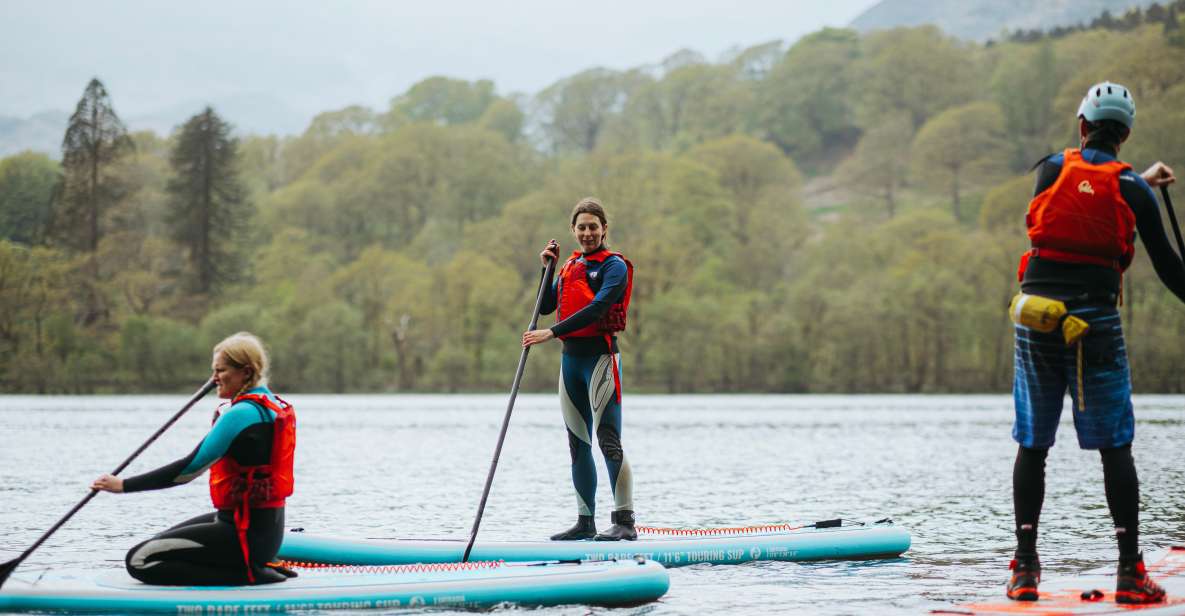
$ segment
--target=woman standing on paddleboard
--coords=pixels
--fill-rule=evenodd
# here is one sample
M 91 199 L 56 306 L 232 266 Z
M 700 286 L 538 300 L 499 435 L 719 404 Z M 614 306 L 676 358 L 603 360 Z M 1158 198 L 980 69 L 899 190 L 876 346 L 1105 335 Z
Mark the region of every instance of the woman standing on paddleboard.
M 266 385 L 269 361 L 260 339 L 242 331 L 227 338 L 214 347 L 212 369 L 219 397 L 230 400 L 230 409 L 217 411 L 211 430 L 190 455 L 152 471 L 125 479 L 107 474 L 96 479 L 91 488 L 116 493 L 163 489 L 186 483 L 210 469 L 210 493 L 216 512 L 202 514 L 175 526 L 130 549 L 124 562 L 130 575 L 144 583 L 163 585 L 235 585 L 272 583 L 285 580 L 292 573 L 266 565 L 276 556 L 283 538 L 285 498 L 292 493 L 295 438 L 295 416 L 292 407 L 270 391 Z
M 1006 592 L 1009 599 L 1037 601 L 1041 569 L 1036 550 L 1038 522 L 1043 503 L 1045 459 L 1054 441 L 1066 391 L 1072 399 L 1073 419 L 1080 447 L 1101 452 L 1105 491 L 1119 547 L 1116 601 L 1123 603 L 1152 603 L 1164 600 L 1165 591 L 1147 575 L 1138 543 L 1139 488 L 1131 447 L 1135 435 L 1130 374 L 1117 304 L 1121 298 L 1122 276 L 1134 256 L 1137 231 L 1163 284 L 1185 303 L 1185 267 L 1169 245 L 1151 186 L 1174 182 L 1173 170 L 1159 162 L 1138 175 L 1117 157 L 1135 122 L 1135 104 L 1127 87 L 1107 82 L 1090 87 L 1077 112 L 1081 147 L 1051 155 L 1039 164 L 1036 189 L 1026 219 L 1032 249 L 1022 256 L 1019 271 L 1021 291 L 1012 304 L 1015 326 L 1014 438 L 1019 445 L 1012 475 L 1017 543 Z
M 572 528 L 552 536 L 551 540 L 633 540 L 637 537 L 632 499 L 632 473 L 621 444 L 622 409 L 620 356 L 615 333 L 625 329 L 627 312 L 632 288 L 633 266 L 625 257 L 606 248 L 608 222 L 604 209 L 597 199 L 589 197 L 578 202 L 571 215 L 571 229 L 580 247 L 561 266 L 556 280 L 545 286 L 541 315 L 557 310 L 557 323 L 550 328 L 527 331 L 523 336 L 524 348 L 560 337 L 563 342 L 559 387 L 559 395 L 570 448 L 572 477 L 577 497 L 578 521 Z M 593 433 L 605 460 L 615 502 L 611 528 L 597 535 L 594 519 L 597 479 L 592 450 Z M 558 245 L 553 239 L 539 256 L 546 266 L 548 259 L 558 259 Z

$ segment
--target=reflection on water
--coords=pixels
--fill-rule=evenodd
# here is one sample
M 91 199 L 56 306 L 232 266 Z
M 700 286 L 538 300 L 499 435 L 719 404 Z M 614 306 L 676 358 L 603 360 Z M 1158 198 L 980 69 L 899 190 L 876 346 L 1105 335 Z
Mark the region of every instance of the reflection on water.
M 913 532 L 913 548 L 901 559 L 874 562 L 754 563 L 738 566 L 697 566 L 672 570 L 672 591 L 658 604 L 613 612 L 662 615 L 733 611 L 841 614 L 920 613 L 946 602 L 1000 597 L 1011 547 L 1011 399 L 1006 396 L 626 396 L 623 441 L 635 475 L 635 501 L 640 523 L 667 526 L 704 526 L 815 520 L 836 517 L 871 520 L 889 516 Z M 369 537 L 465 537 L 471 525 L 505 407 L 504 395 L 482 396 L 290 396 L 299 413 L 297 492 L 289 502 L 288 523 L 314 532 Z M 14 557 L 85 494 L 90 479 L 114 467 L 185 402 L 185 396 L 0 397 L 0 560 Z M 564 430 L 554 396 L 520 395 L 482 527 L 482 537 L 505 539 L 543 538 L 572 524 L 575 513 Z M 1050 454 L 1040 548 L 1046 575 L 1077 572 L 1109 563 L 1115 553 L 1097 453 L 1077 450 L 1067 412 L 1058 444 Z M 34 555 L 27 566 L 121 566 L 124 551 L 147 535 L 209 508 L 204 479 L 172 490 L 130 495 L 100 495 Z M 1142 485 L 1142 543 L 1147 547 L 1185 544 L 1185 471 L 1179 447 L 1185 438 L 1181 396 L 1137 397 L 1136 459 Z M 134 473 L 149 469 L 190 452 L 208 427 L 214 400 L 200 404 L 131 466 Z M 597 524 L 607 527 L 611 500 L 602 466 Z M 586 614 L 587 606 L 540 610 L 547 614 Z

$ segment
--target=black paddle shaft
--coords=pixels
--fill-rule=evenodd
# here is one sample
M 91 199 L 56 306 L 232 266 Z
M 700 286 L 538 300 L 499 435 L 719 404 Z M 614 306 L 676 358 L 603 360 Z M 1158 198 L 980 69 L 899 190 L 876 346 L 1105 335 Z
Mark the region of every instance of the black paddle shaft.
M 522 349 L 511 389 L 508 403 L 495 450 L 485 483 L 479 506 L 467 545 L 463 555 L 462 562 L 468 562 L 479 528 L 498 463 L 514 405 L 523 374 L 530 347 L 526 346 Z M 546 285 L 550 284 L 555 264 L 555 259 L 549 259 L 541 279 L 528 331 L 535 329 L 540 315 L 541 306 Z
M 4 584 L 15 569 L 19 565 L 94 497 L 100 491 L 92 489 L 86 496 L 48 530 L 31 546 L 15 559 L 9 561 L 0 566 L 0 587 Z M 215 387 L 215 382 L 211 379 L 204 384 L 190 399 L 187 403 L 113 471 L 111 475 L 117 475 L 121 472 L 162 434 L 196 403 Z
M 1167 185 L 1161 185 L 1160 187 L 1163 199 L 1171 222 L 1181 259 L 1185 262 L 1185 241 L 1182 240 L 1182 236 L 1168 190 Z

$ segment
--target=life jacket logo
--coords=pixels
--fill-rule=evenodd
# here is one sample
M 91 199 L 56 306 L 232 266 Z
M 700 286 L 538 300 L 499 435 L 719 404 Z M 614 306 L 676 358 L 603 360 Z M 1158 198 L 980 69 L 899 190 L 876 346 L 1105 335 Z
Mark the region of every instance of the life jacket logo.
M 1094 195 L 1095 194 L 1093 188 L 1088 180 L 1084 180 L 1078 184 L 1078 192 L 1083 193 Z
M 589 272 L 589 278 L 594 280 L 598 277 L 599 271 L 592 271 L 594 272 Z

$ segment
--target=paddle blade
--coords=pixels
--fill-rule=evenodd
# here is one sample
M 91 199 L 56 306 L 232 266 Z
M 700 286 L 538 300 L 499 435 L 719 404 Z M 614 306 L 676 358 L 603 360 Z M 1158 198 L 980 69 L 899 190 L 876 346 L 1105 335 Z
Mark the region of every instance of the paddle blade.
M 0 588 L 5 583 L 11 574 L 23 559 L 20 557 L 9 561 L 0 566 Z

